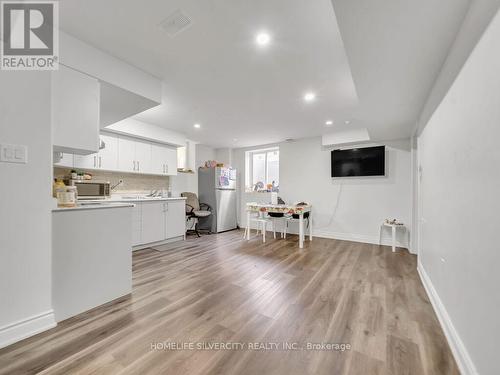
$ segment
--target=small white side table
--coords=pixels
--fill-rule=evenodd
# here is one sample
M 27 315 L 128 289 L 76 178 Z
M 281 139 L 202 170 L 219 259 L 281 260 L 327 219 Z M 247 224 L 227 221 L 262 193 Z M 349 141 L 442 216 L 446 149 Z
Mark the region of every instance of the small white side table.
M 404 224 L 397 225 L 395 224 L 390 224 L 385 222 L 384 221 L 383 226 L 388 227 L 390 227 L 392 231 L 392 252 L 395 252 L 396 250 L 396 229 L 398 228 L 402 228 L 400 229 L 404 230 L 406 229 L 404 225 Z

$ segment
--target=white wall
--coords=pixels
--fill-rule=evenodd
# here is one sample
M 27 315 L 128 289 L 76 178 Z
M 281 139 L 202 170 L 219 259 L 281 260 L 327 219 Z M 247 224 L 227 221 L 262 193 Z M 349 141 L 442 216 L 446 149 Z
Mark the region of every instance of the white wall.
M 195 167 L 196 173 L 200 166 L 204 165 L 205 161 L 210 160 L 216 160 L 216 154 L 215 149 L 209 146 L 201 144 L 197 144 L 196 147 Z
M 458 75 L 468 57 L 496 13 L 500 6 L 500 0 L 471 0 L 469 9 L 463 21 L 459 31 L 431 91 L 428 97 L 419 119 L 418 126 L 420 131 L 423 129 Z
M 0 337 L 0 347 L 55 325 L 51 307 L 51 183 L 52 167 L 51 124 L 50 85 L 50 72 L 0 71 L 0 143 L 22 144 L 28 146 L 28 164 L 0 163 Z
M 313 205 L 314 225 L 314 234 L 318 236 L 372 243 L 378 243 L 380 236 L 380 226 L 385 218 L 396 218 L 411 226 L 411 163 L 410 140 L 386 142 L 388 162 L 387 177 L 331 179 L 331 150 L 321 147 L 321 137 L 280 143 L 280 195 L 286 202 L 307 201 Z M 244 193 L 244 149 L 234 151 L 235 165 L 240 171 L 240 213 L 239 220 L 240 226 L 246 225 L 246 218 L 244 214 L 246 202 L 255 201 L 258 193 Z M 408 247 L 408 237 L 401 232 L 398 236 L 399 246 Z M 389 244 L 390 233 L 384 230 L 382 239 L 384 244 Z
M 499 147 L 500 129 L 500 12 L 495 17 L 465 64 L 462 70 L 421 134 L 418 141 L 419 162 L 422 169 L 420 188 L 421 225 L 419 259 L 419 269 L 464 374 L 475 373 L 486 375 L 500 374 L 500 362 L 498 358 L 500 295 L 498 288 L 500 284 L 500 247 L 498 243 L 500 200 L 500 151 Z
M 410 146 L 408 140 L 382 143 L 387 145 L 387 177 L 331 179 L 331 149 L 323 149 L 319 137 L 280 145 L 280 195 L 286 202 L 307 201 L 313 205 L 314 213 L 314 233 L 320 236 L 373 243 L 378 243 L 380 236 L 380 225 L 385 218 L 397 218 L 409 226 L 410 220 L 411 195 Z M 398 240 L 402 246 L 408 247 L 407 237 L 400 233 Z M 389 232 L 386 227 L 383 233 L 383 241 L 388 244 Z
M 225 164 L 225 165 L 232 166 L 233 162 L 233 149 L 229 148 L 219 148 L 215 150 L 215 160 L 216 160 Z

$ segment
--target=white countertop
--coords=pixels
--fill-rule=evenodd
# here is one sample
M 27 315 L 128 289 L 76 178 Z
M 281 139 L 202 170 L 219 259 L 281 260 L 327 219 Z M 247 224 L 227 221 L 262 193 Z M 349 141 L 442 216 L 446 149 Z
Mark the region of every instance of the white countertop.
M 68 211 L 83 210 L 102 209 L 117 208 L 128 207 L 132 207 L 135 205 L 133 203 L 145 202 L 164 201 L 169 201 L 186 200 L 186 197 L 146 197 L 138 195 L 136 196 L 130 195 L 132 196 L 126 195 L 128 196 L 117 196 L 105 199 L 85 200 L 78 201 L 77 206 L 75 207 L 59 207 L 52 209 L 53 212 Z
M 183 197 L 145 197 L 137 195 L 138 196 L 125 196 L 117 196 L 109 198 L 104 199 L 90 200 L 83 200 L 79 202 L 81 202 L 105 204 L 109 203 L 126 202 L 140 202 L 163 201 L 167 201 L 184 200 L 187 198 Z
M 130 203 L 125 203 L 103 202 L 96 203 L 94 202 L 81 202 L 75 207 L 59 207 L 52 209 L 52 212 L 79 211 L 82 210 L 109 209 L 114 208 L 119 208 L 134 207 L 134 204 Z

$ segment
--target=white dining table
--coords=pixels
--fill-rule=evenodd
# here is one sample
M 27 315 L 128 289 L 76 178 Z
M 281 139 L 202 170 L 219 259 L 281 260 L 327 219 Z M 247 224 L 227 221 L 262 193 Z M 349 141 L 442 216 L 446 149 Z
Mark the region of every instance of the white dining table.
M 299 216 L 299 248 L 303 248 L 305 236 L 304 231 L 304 213 L 312 211 L 312 205 L 298 205 L 276 204 L 267 204 L 250 202 L 246 204 L 247 218 L 246 239 L 250 240 L 250 229 L 251 213 L 283 213 L 286 215 L 290 215 L 295 214 Z M 312 241 L 312 214 L 310 213 L 308 218 L 309 222 L 309 240 Z

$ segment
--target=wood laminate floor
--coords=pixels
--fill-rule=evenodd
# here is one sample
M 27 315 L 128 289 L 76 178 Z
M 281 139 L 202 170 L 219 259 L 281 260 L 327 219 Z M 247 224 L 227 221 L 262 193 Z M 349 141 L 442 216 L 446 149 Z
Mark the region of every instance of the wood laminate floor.
M 298 249 L 296 235 L 284 240 L 270 240 L 264 245 L 257 236 L 248 242 L 242 239 L 242 231 L 233 231 L 222 234 L 188 237 L 187 241 L 168 246 L 161 252 L 149 248 L 133 254 L 133 294 L 60 323 L 56 328 L 0 350 L 0 374 L 288 374 L 431 374 L 442 375 L 459 373 L 436 317 L 416 271 L 416 257 L 403 250 L 393 254 L 389 247 L 317 238 L 312 242 L 306 241 L 303 251 Z M 308 350 L 307 344 L 333 343 L 350 345 L 350 349 L 343 351 L 325 347 Z M 181 345 L 205 345 L 204 350 L 179 349 Z M 225 343 L 233 347 L 211 350 L 210 344 Z

